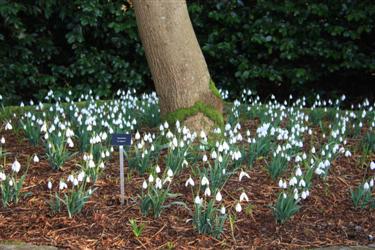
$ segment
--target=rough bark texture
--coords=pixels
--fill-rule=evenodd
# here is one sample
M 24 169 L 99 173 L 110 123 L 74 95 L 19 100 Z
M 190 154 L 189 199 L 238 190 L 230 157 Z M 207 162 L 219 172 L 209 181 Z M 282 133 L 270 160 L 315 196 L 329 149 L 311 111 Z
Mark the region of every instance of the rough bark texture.
M 162 117 L 169 113 L 179 109 L 192 107 L 196 102 L 201 101 L 222 113 L 223 106 L 221 99 L 214 95 L 209 88 L 210 76 L 206 63 L 193 29 L 189 16 L 185 0 L 175 0 L 171 1 L 163 0 L 134 0 L 133 3 L 135 11 L 140 37 L 145 50 L 146 56 L 153 78 L 157 94 L 160 96 L 160 107 Z

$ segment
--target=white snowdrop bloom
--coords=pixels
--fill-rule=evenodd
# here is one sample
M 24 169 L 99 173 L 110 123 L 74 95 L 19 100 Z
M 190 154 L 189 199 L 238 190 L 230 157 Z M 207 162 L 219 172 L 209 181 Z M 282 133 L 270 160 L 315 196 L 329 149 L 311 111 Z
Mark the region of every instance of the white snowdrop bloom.
M 204 193 L 205 196 L 211 196 L 211 191 L 209 187 L 207 186 Z
M 235 209 L 239 214 L 242 210 L 242 208 L 240 203 L 237 203 L 235 207 Z
M 154 181 L 154 178 L 152 174 L 151 173 L 148 179 L 148 182 L 151 183 Z
M 365 190 L 369 190 L 370 188 L 370 186 L 368 182 L 365 182 L 364 186 L 363 184 L 363 189 Z
M 71 138 L 69 137 L 67 140 L 68 147 L 73 148 L 74 146 L 74 144 Z
M 243 177 L 245 177 L 250 178 L 249 174 L 245 172 L 242 170 L 241 171 L 239 177 L 239 181 L 241 181 Z
M 301 194 L 301 198 L 304 199 L 308 198 L 307 197 L 307 195 L 305 191 L 304 190 Z
M 173 133 L 170 131 L 168 131 L 166 135 L 166 139 L 167 138 L 169 139 L 173 137 Z
M 141 137 L 139 132 L 137 131 L 135 135 L 135 140 L 139 140 Z
M 13 162 L 12 167 L 12 171 L 18 173 L 20 170 L 21 166 L 19 162 L 18 163 L 17 159 Z
M 370 164 L 370 168 L 371 170 L 375 170 L 375 163 L 373 160 Z
M 13 180 L 10 179 L 9 182 L 9 186 L 13 186 Z
M 74 178 L 73 181 L 73 185 L 75 186 L 79 185 L 77 184 L 79 183 L 77 178 Z
M 33 160 L 34 163 L 38 163 L 40 161 L 37 155 L 34 155 Z
M 0 141 L 1 144 L 5 144 L 5 138 L 3 136 Z
M 158 164 L 155 168 L 156 173 L 160 173 L 161 171 L 160 167 L 159 166 Z
M 305 187 L 306 185 L 306 183 L 302 178 L 299 183 L 300 188 L 301 187 Z
M 104 169 L 105 167 L 104 161 L 103 163 L 102 161 L 99 165 L 99 168 Z
M 296 177 L 295 176 L 291 178 L 289 182 L 289 185 L 292 186 L 296 185 L 297 183 L 298 182 Z
M 91 168 L 95 168 L 95 163 L 91 158 L 88 163 L 88 167 Z
M 249 200 L 249 199 L 245 192 L 242 192 L 240 196 L 240 202 L 244 201 L 244 200 L 248 202 Z
M 143 189 L 147 189 L 148 185 L 146 180 L 144 180 L 142 186 Z
M 318 175 L 320 175 L 324 173 L 324 169 L 323 171 L 322 169 L 318 167 L 319 168 L 316 168 L 314 172 Z
M 220 212 L 222 215 L 226 214 L 226 209 L 223 205 L 220 210 Z
M 283 179 L 280 179 L 278 183 L 279 188 L 283 188 L 284 184 L 284 183 Z
M 167 173 L 168 177 L 173 177 L 173 171 L 170 169 L 168 169 Z
M 202 158 L 203 162 L 205 162 L 209 159 L 208 158 L 206 154 L 202 156 L 204 157 Z
M 82 182 L 85 176 L 85 172 L 83 171 L 82 171 L 78 174 L 77 178 L 79 182 Z
M 185 182 L 185 186 L 188 187 L 189 185 L 194 186 L 195 185 L 194 181 L 190 176 L 189 179 Z
M 369 183 L 370 187 L 373 187 L 374 185 L 374 179 L 372 178 Z
M 225 126 L 225 130 L 228 131 L 231 129 L 231 126 L 228 122 Z
M 217 155 L 216 151 L 213 151 L 211 154 L 211 158 L 214 159 L 218 158 L 217 157 Z
M 223 160 L 223 157 L 220 155 L 219 154 L 218 160 L 221 164 Z
M 185 167 L 189 166 L 188 165 L 188 163 L 186 159 L 184 159 L 183 163 L 182 161 L 182 166 Z
M 222 200 L 222 196 L 220 192 L 221 191 L 218 191 L 215 198 L 216 198 L 216 201 L 220 202 Z
M 12 130 L 13 127 L 12 126 L 10 122 L 6 122 L 8 123 L 5 125 L 5 130 Z
M 200 195 L 197 195 L 194 200 L 194 203 L 198 205 L 201 205 L 203 200 L 203 199 L 198 196 Z
M 302 161 L 302 159 L 298 154 L 295 158 L 295 162 L 297 163 Z
M 204 176 L 201 181 L 201 185 L 204 186 L 205 185 L 209 185 L 209 181 L 206 176 Z
M 286 199 L 287 197 L 286 193 L 283 193 L 283 198 Z
M 178 146 L 178 142 L 176 137 L 174 137 L 172 141 L 173 146 L 176 147 Z
M 330 166 L 330 162 L 326 159 L 324 162 L 324 165 L 326 168 Z
M 164 126 L 165 129 L 168 129 L 169 127 L 169 125 L 167 121 L 165 121 Z
M 206 133 L 202 130 L 200 133 L 200 137 L 203 139 L 207 138 L 206 137 Z
M 1 172 L 0 173 L 0 181 L 5 181 L 6 180 L 6 176 L 5 173 Z
M 52 182 L 50 181 L 48 181 L 47 187 L 50 191 L 52 188 Z
M 295 192 L 294 195 L 294 199 L 297 200 L 298 200 L 299 196 L 298 192 Z
M 59 190 L 62 190 L 67 188 L 67 184 L 63 181 L 60 181 L 59 184 Z
M 300 167 L 299 166 L 296 170 L 295 175 L 298 176 L 302 176 L 302 171 Z
M 161 189 L 162 187 L 162 182 L 160 178 L 158 177 L 157 177 L 155 182 L 155 186 L 157 189 Z
M 350 151 L 348 150 L 346 150 L 345 153 L 345 157 L 351 157 L 352 155 Z

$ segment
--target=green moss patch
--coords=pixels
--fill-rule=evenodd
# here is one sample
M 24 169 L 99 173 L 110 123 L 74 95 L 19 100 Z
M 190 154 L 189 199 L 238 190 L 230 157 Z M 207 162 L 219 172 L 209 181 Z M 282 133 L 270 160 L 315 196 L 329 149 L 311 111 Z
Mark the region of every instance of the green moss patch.
M 210 79 L 209 86 L 209 88 L 214 95 L 219 98 L 222 99 L 222 98 L 218 89 L 217 89 L 215 84 L 212 79 Z
M 181 108 L 164 116 L 163 119 L 165 120 L 170 124 L 174 124 L 177 120 L 179 121 L 183 121 L 188 117 L 195 115 L 200 112 L 202 113 L 215 123 L 217 125 L 221 127 L 225 126 L 224 125 L 224 119 L 222 114 L 214 108 L 203 103 L 204 102 L 198 101 L 192 107 L 186 108 Z

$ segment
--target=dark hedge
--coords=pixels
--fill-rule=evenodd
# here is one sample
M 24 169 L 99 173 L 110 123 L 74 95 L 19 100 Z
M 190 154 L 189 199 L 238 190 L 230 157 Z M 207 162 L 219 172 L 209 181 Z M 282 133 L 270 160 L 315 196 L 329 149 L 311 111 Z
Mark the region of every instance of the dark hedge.
M 333 96 L 345 93 L 353 97 L 374 97 L 375 63 L 375 37 L 374 33 L 375 15 L 375 1 L 335 0 L 329 1 L 258 1 L 232 0 L 204 1 L 188 1 L 191 18 L 199 41 L 209 66 L 212 77 L 218 86 L 230 90 L 235 96 L 244 88 L 256 89 L 260 95 L 265 96 L 274 93 L 282 97 L 291 94 L 311 96 L 317 93 Z M 69 89 L 78 95 L 90 89 L 102 97 L 110 97 L 114 91 L 120 88 L 135 88 L 141 92 L 153 88 L 152 81 L 138 36 L 134 13 L 128 2 L 113 0 L 80 0 L 64 1 L 60 0 L 10 1 L 0 1 L 0 91 L 8 104 L 33 99 L 40 99 L 51 89 L 61 93 Z

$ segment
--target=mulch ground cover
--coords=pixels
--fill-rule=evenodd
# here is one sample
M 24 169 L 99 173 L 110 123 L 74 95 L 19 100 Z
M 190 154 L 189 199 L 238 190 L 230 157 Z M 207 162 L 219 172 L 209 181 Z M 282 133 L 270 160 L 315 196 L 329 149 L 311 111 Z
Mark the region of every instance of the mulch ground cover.
M 65 178 L 75 168 L 75 160 L 68 162 L 61 171 L 53 171 L 43 156 L 43 148 L 31 146 L 27 141 L 7 132 L 7 151 L 18 157 L 21 163 L 26 161 L 26 156 L 37 153 L 42 160 L 31 164 L 24 186 L 24 191 L 33 193 L 18 203 L 7 208 L 0 207 L 0 240 L 19 240 L 35 244 L 52 245 L 62 248 L 75 249 L 172 249 L 189 249 L 193 248 L 208 249 L 233 248 L 248 249 L 299 249 L 322 246 L 341 245 L 367 245 L 372 243 L 369 235 L 375 236 L 375 212 L 370 210 L 358 210 L 353 207 L 349 191 L 362 181 L 364 169 L 358 165 L 359 154 L 349 158 L 341 156 L 333 163 L 326 183 L 319 178 L 315 178 L 310 197 L 302 203 L 302 209 L 290 220 L 281 226 L 276 223 L 269 206 L 276 200 L 279 189 L 276 181 L 272 181 L 264 167 L 264 160 L 259 160 L 248 172 L 250 177 L 239 182 L 238 175 L 233 176 L 226 185 L 222 193 L 227 206 L 234 205 L 242 191 L 246 192 L 250 200 L 249 206 L 236 216 L 235 224 L 232 231 L 228 221 L 225 227 L 225 232 L 219 239 L 197 234 L 190 221 L 191 215 L 187 209 L 180 207 L 172 207 L 163 212 L 159 219 L 142 216 L 136 199 L 142 187 L 143 177 L 131 172 L 126 167 L 126 205 L 121 206 L 119 202 L 119 171 L 118 154 L 114 154 L 103 175 L 96 183 L 97 189 L 81 213 L 69 220 L 66 211 L 52 215 L 48 202 L 51 194 L 47 188 L 48 179 L 53 179 L 56 186 L 60 178 Z M 193 198 L 191 190 L 184 185 L 190 173 L 186 172 L 174 178 L 173 191 L 180 193 L 183 200 L 191 207 Z M 146 224 L 142 235 L 136 239 L 131 229 L 129 219 Z

